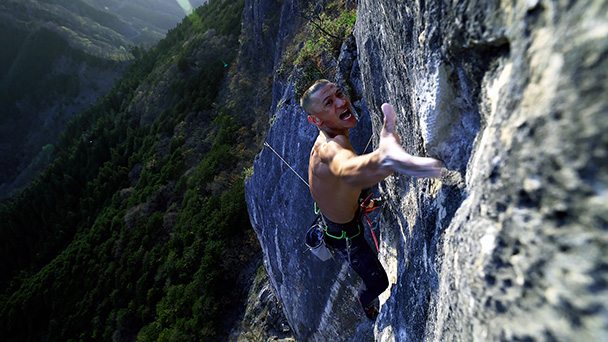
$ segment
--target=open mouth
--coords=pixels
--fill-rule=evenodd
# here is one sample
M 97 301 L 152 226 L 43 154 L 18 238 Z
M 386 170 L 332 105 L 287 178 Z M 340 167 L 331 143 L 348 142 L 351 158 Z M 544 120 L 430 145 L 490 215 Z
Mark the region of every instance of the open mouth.
M 352 116 L 352 112 L 348 109 L 347 109 L 341 114 L 340 114 L 339 118 L 342 120 L 347 120 L 351 118 Z

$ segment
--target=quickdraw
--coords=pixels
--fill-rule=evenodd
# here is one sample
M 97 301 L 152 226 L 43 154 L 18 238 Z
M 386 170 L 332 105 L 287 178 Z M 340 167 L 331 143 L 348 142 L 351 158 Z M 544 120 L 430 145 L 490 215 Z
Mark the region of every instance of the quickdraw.
M 379 253 L 379 247 L 377 239 L 375 233 L 376 228 L 377 230 L 378 222 L 377 217 L 374 225 L 370 220 L 368 214 L 380 207 L 380 205 L 377 205 L 378 199 L 372 200 L 373 193 L 370 193 L 360 204 L 362 211 L 362 213 L 366 220 L 370 228 L 372 235 L 377 250 Z M 372 205 L 370 205 L 370 201 L 374 201 Z

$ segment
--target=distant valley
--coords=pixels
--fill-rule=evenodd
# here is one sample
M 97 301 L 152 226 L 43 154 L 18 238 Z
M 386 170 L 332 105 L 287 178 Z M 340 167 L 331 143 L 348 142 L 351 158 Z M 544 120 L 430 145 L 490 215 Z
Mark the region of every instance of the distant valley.
M 26 186 L 47 164 L 53 156 L 54 144 L 70 119 L 81 112 L 110 90 L 115 79 L 134 55 L 155 44 L 164 37 L 167 31 L 175 27 L 189 11 L 203 4 L 208 0 L 163 1 L 159 0 L 136 0 L 127 2 L 112 0 L 93 1 L 89 0 L 6 0 L 0 4 L 0 77 L 0 201 L 4 201 Z

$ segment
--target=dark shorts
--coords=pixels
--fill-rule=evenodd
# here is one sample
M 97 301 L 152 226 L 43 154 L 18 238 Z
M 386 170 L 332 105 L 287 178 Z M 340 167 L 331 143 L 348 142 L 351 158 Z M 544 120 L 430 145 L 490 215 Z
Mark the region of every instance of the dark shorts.
M 363 280 L 358 292 L 358 297 L 362 306 L 368 305 L 383 292 L 388 288 L 388 279 L 385 271 L 378 259 L 376 254 L 369 245 L 364 237 L 364 227 L 358 214 L 352 221 L 344 224 L 337 224 L 325 218 L 327 224 L 326 239 L 326 244 L 334 248 L 342 258 L 348 261 L 347 236 L 350 243 L 350 266 Z M 345 237 L 338 239 L 336 237 Z

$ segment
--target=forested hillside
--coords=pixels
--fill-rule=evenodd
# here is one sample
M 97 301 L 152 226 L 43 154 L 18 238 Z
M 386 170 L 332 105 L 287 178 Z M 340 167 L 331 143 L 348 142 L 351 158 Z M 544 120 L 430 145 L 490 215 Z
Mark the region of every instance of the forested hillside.
M 110 90 L 114 80 L 121 72 L 125 64 L 133 58 L 133 47 L 149 47 L 155 44 L 191 10 L 191 6 L 202 5 L 206 0 L 183 1 L 181 6 L 176 1 L 146 0 L 125 1 L 103 0 L 5 0 L 0 3 L 0 103 L 0 201 L 7 199 L 27 185 L 49 162 L 53 145 L 68 121 Z
M 114 79 L 119 75 L 126 62 L 119 61 L 127 56 L 94 56 L 80 49 L 47 24 L 41 26 L 41 19 L 33 17 L 36 13 L 31 13 L 24 7 L 12 7 L 12 2 L 0 4 L 0 31 L 0 123 L 0 201 L 10 197 L 14 191 L 26 185 L 49 162 L 52 145 L 57 139 L 69 119 L 95 101 L 96 97 L 108 93 Z M 109 54 L 112 49 L 105 49 Z M 124 47 L 124 53 L 128 53 Z
M 136 60 L 129 65 L 109 93 L 71 122 L 54 148 L 53 161 L 36 181 L 0 210 L 0 251 L 2 258 L 0 273 L 0 335 L 4 341 L 102 341 L 157 340 L 188 341 L 222 339 L 234 319 L 230 313 L 241 297 L 237 287 L 241 270 L 255 266 L 258 246 L 245 209 L 243 181 L 255 147 L 251 116 L 240 116 L 240 109 L 248 99 L 222 95 L 222 85 L 238 90 L 240 85 L 225 81 L 238 70 L 231 66 L 238 53 L 241 16 L 244 1 L 214 0 L 199 8 L 174 29 L 154 49 L 133 49 Z

